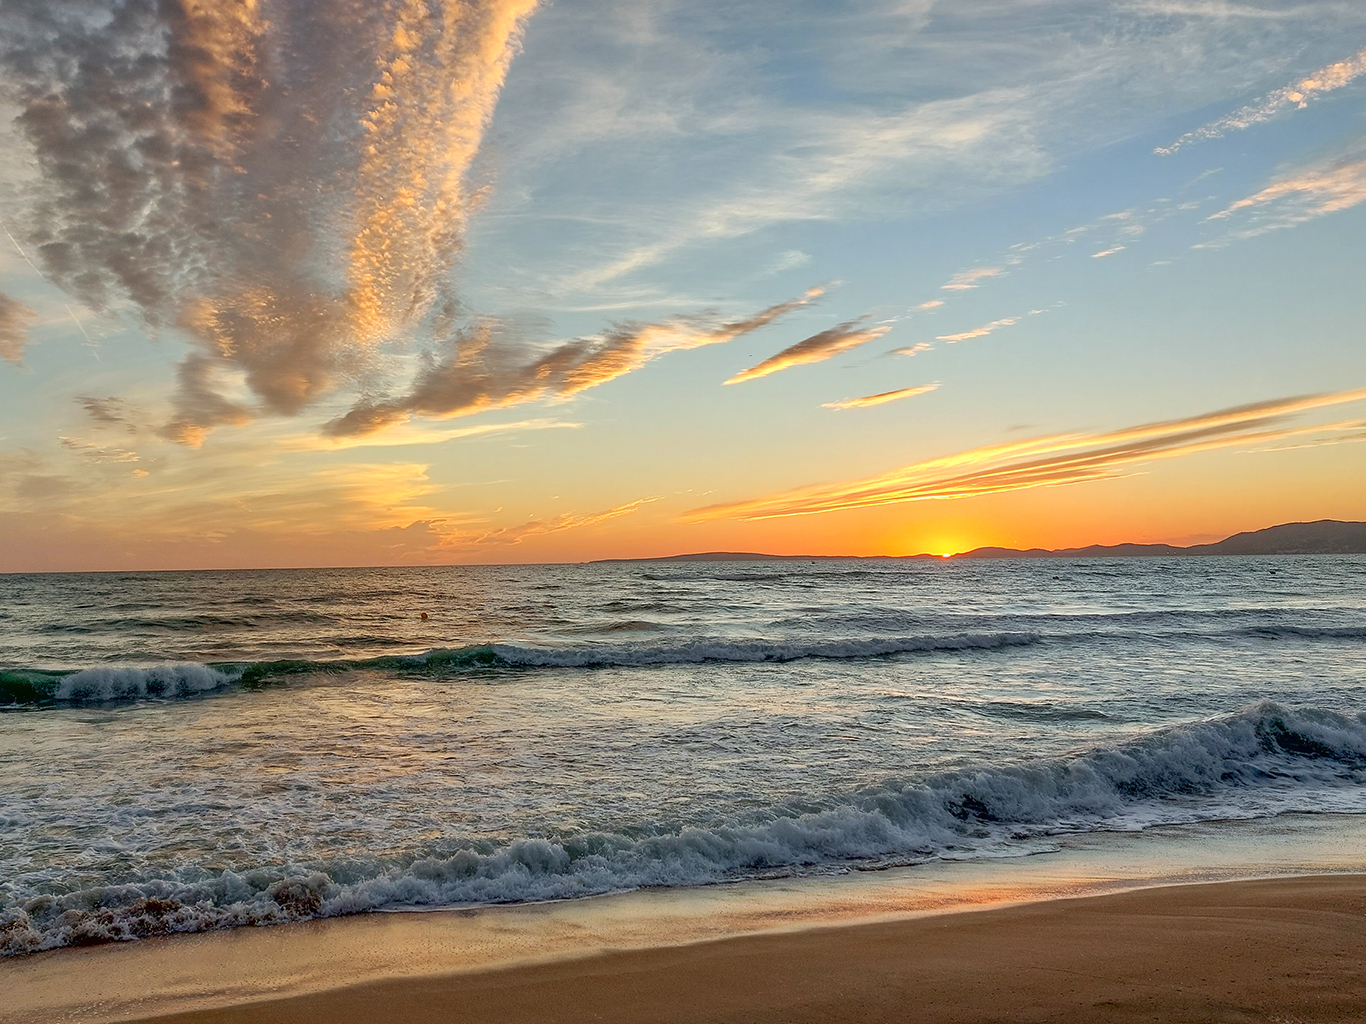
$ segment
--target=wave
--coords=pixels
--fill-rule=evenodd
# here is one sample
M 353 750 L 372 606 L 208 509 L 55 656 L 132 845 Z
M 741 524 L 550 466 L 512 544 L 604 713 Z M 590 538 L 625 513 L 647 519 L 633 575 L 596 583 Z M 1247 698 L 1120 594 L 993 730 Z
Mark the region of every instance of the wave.
M 1039 643 L 1040 636 L 1030 633 L 964 633 L 869 639 L 789 641 L 702 639 L 670 644 L 581 645 L 555 648 L 498 643 L 432 650 L 422 654 L 381 656 L 367 659 L 322 661 L 302 659 L 233 664 L 178 663 L 149 666 L 100 666 L 68 674 L 44 670 L 11 670 L 0 673 L 0 701 L 12 704 L 104 702 L 152 697 L 167 698 L 196 696 L 235 685 L 260 686 L 302 674 L 368 670 L 446 674 L 502 669 L 635 667 L 710 663 L 788 662 L 805 659 L 859 659 L 920 652 L 986 650 Z
M 64 946 L 389 909 L 442 907 L 572 898 L 653 886 L 690 886 L 750 878 L 952 859 L 1010 856 L 1051 848 L 1060 834 L 1303 812 L 1366 812 L 1366 713 L 1353 716 L 1310 708 L 1293 710 L 1266 701 L 1236 715 L 1158 731 L 1123 745 L 1094 749 L 1071 757 L 949 773 L 857 791 L 815 806 L 775 807 L 722 827 L 640 836 L 600 833 L 517 839 L 501 844 L 473 841 L 388 862 L 295 863 L 209 873 L 195 866 L 119 884 L 0 902 L 0 954 L 11 955 Z

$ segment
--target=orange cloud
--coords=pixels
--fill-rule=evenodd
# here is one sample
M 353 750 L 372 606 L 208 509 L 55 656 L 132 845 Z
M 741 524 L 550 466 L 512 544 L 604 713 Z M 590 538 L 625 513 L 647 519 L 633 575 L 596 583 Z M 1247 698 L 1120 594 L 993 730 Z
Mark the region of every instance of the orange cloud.
M 941 286 L 941 290 L 958 291 L 975 289 L 980 286 L 980 281 L 1002 275 L 1006 272 L 1001 267 L 981 267 L 961 271 L 953 275 L 950 280 Z
M 511 361 L 508 346 L 495 344 L 494 324 L 488 321 L 458 336 L 454 354 L 440 362 L 432 361 L 419 373 L 408 394 L 396 399 L 359 404 L 323 429 L 332 438 L 368 434 L 417 414 L 439 418 L 456 416 L 552 397 L 568 397 L 622 376 L 665 353 L 723 343 L 767 325 L 823 295 L 823 288 L 811 288 L 801 297 L 774 305 L 743 319 L 715 323 L 691 316 L 654 324 L 622 323 L 599 335 L 562 342 L 528 362 Z
M 1010 317 L 994 321 L 981 327 L 962 333 L 940 336 L 936 339 L 950 344 L 986 336 L 1001 328 L 1015 325 L 1019 321 L 1019 317 Z
M 656 496 L 637 500 L 599 512 L 584 514 L 568 513 L 546 519 L 538 519 L 510 527 L 493 529 L 483 533 L 453 535 L 442 542 L 442 547 L 462 547 L 472 545 L 515 544 L 526 538 L 592 526 L 634 513 L 643 505 L 659 500 Z
M 21 361 L 28 342 L 28 332 L 38 318 L 37 313 L 28 306 L 0 291 L 0 358 L 16 364 Z
M 1182 419 L 1150 423 L 1103 433 L 1054 435 L 1008 445 L 985 447 L 906 466 L 881 476 L 840 484 L 807 487 L 757 499 L 693 509 L 685 518 L 694 521 L 732 518 L 750 520 L 812 514 L 910 501 L 955 498 L 1113 478 L 1133 465 L 1221 448 L 1259 446 L 1315 428 L 1280 426 L 1287 417 L 1317 408 L 1366 400 L 1365 389 L 1286 398 L 1249 404 Z M 1339 431 L 1341 424 L 1330 424 L 1318 430 Z
M 823 408 L 839 410 L 870 407 L 920 395 L 936 390 L 940 386 L 938 381 L 930 384 L 885 392 L 869 396 L 822 404 Z
M 754 366 L 740 372 L 723 383 L 727 385 L 753 380 L 795 366 L 822 361 L 869 341 L 885 335 L 891 328 L 884 325 L 868 328 L 859 328 L 857 320 L 843 323 L 807 338 Z
M 1242 233 L 1242 238 L 1297 224 L 1356 206 L 1366 200 L 1366 159 L 1343 161 L 1330 166 L 1302 170 L 1210 216 L 1207 220 L 1227 220 L 1240 211 L 1251 210 L 1258 216 L 1251 227 Z

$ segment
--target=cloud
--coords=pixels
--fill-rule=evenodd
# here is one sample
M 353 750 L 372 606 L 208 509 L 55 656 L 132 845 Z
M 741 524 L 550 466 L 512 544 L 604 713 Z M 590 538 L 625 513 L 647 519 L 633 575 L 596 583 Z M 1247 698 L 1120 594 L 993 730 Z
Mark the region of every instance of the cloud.
M 252 413 L 246 406 L 223 396 L 216 380 L 234 370 L 233 362 L 226 358 L 218 358 L 199 352 L 191 352 L 177 367 L 178 388 L 176 393 L 174 418 L 158 431 L 164 438 L 195 448 L 201 446 L 212 428 L 223 425 L 239 426 L 251 421 Z
M 1226 220 L 1243 211 L 1249 211 L 1253 221 L 1247 228 L 1237 233 L 1236 237 L 1249 237 L 1292 226 L 1332 213 L 1348 209 L 1366 201 L 1366 159 L 1348 159 L 1330 165 L 1300 170 L 1249 197 L 1245 198 L 1210 216 L 1206 220 Z
M 1099 259 L 1111 256 L 1127 249 L 1122 245 L 1116 245 L 1110 248 L 1091 254 L 1091 259 Z
M 921 303 L 914 307 L 917 311 L 926 311 L 935 309 L 944 306 L 944 300 L 934 299 Z
M 938 214 L 1046 175 L 1078 154 L 1148 132 L 1188 111 L 1243 95 L 1294 53 L 1360 32 L 1366 18 L 1346 0 L 1308 0 L 1294 19 L 1229 19 L 1081 0 L 954 5 L 921 0 L 875 0 L 857 5 L 744 3 L 730 22 L 712 5 L 647 4 L 613 0 L 606 4 L 549 5 L 531 27 L 527 60 L 517 66 L 499 109 L 500 181 L 494 216 L 481 223 L 480 253 L 496 249 L 516 256 L 474 276 L 511 305 L 530 286 L 572 306 L 648 290 L 667 295 L 679 267 L 713 266 L 726 241 L 777 223 L 826 223 Z M 819 96 L 785 87 L 791 75 L 816 74 L 833 87 Z
M 105 447 L 91 442 L 83 441 L 65 436 L 58 436 L 59 443 L 65 448 L 82 454 L 96 461 L 127 462 L 136 462 L 140 461 L 137 453 L 127 449 L 111 447 Z
M 756 365 L 740 372 L 725 381 L 726 385 L 735 384 L 759 378 L 794 366 L 823 361 L 866 342 L 885 335 L 891 328 L 885 325 L 868 328 L 860 328 L 863 319 L 842 323 L 798 342 Z
M 936 340 L 943 341 L 950 344 L 986 336 L 1001 328 L 1012 326 L 1019 322 L 1019 317 L 1011 317 L 997 320 L 972 330 L 956 334 L 938 336 Z
M 717 323 L 713 318 L 683 317 L 658 323 L 623 323 L 601 334 L 559 343 L 531 359 L 524 359 L 514 346 L 498 343 L 496 324 L 488 320 L 456 335 L 453 353 L 443 359 L 429 358 L 406 394 L 398 398 L 363 402 L 323 428 L 328 437 L 344 437 L 368 434 L 414 415 L 450 417 L 527 402 L 546 397 L 568 397 L 621 376 L 666 353 L 726 342 L 764 326 L 820 297 L 824 289 L 812 287 L 802 296 L 773 306 L 745 318 Z
M 961 271 L 953 275 L 948 282 L 941 286 L 941 290 L 958 291 L 970 290 L 979 287 L 982 280 L 1002 276 L 1005 272 L 1001 267 L 979 267 Z
M 16 364 L 20 363 L 28 343 L 29 330 L 38 320 L 38 314 L 26 305 L 0 291 L 0 358 Z
M 381 432 L 364 435 L 336 436 L 317 436 L 310 434 L 300 434 L 282 438 L 279 442 L 282 449 L 292 451 L 332 451 L 368 447 L 392 447 L 437 444 L 453 440 L 547 429 L 579 429 L 582 425 L 576 422 L 548 419 L 534 419 L 503 423 L 485 423 L 454 428 L 448 427 L 424 427 L 413 424 L 395 425 Z
M 91 420 L 100 425 L 122 425 L 131 433 L 137 433 L 137 426 L 130 418 L 131 412 L 123 399 L 113 396 L 102 398 L 90 396 L 76 396 L 75 401 L 81 405 Z
M 1350 58 L 1323 67 L 1297 82 L 1282 88 L 1215 121 L 1209 123 L 1183 135 L 1169 146 L 1156 148 L 1154 152 L 1160 155 L 1170 155 L 1187 145 L 1221 137 L 1228 132 L 1239 131 L 1270 120 L 1288 109 L 1303 109 L 1312 101 L 1324 94 L 1344 87 L 1366 72 L 1366 47 Z
M 928 343 L 923 342 L 919 342 L 909 346 L 895 349 L 889 354 L 904 355 L 902 356 L 912 357 L 923 352 L 932 350 L 933 346 Z
M 810 254 L 800 250 L 789 250 L 780 253 L 768 271 L 767 274 L 775 274 L 800 267 L 810 263 L 813 258 Z
M 1315 409 L 1366 400 L 1365 389 L 1267 400 L 1181 419 L 1150 423 L 1102 433 L 1055 435 L 1011 444 L 986 447 L 912 464 L 877 477 L 840 484 L 807 487 L 753 500 L 695 509 L 684 518 L 694 521 L 734 518 L 750 520 L 811 514 L 921 500 L 961 498 L 1045 486 L 1053 486 L 1113 478 L 1142 463 L 1223 448 L 1259 446 L 1301 433 L 1304 428 L 1283 425 L 1289 417 Z M 1329 424 L 1320 430 L 1339 430 L 1340 424 Z
M 641 506 L 659 500 L 657 497 L 648 497 L 598 512 L 585 514 L 568 513 L 545 519 L 536 519 L 514 526 L 494 529 L 481 533 L 469 533 L 455 534 L 443 541 L 442 547 L 461 547 L 473 545 L 516 544 L 529 537 L 537 536 L 592 526 L 637 512 Z
M 930 384 L 886 392 L 863 397 L 822 404 L 823 408 L 842 410 L 875 406 L 924 394 L 936 390 L 940 385 L 938 381 Z
M 430 1 L 279 0 L 274 3 L 128 2 L 17 0 L 0 8 L 0 72 L 39 177 L 28 185 L 24 234 L 47 278 L 98 312 L 130 307 L 147 326 L 185 331 L 196 348 L 184 361 L 169 437 L 194 445 L 214 426 L 243 422 L 260 412 L 289 416 L 370 370 L 379 347 L 401 342 L 447 299 L 466 219 L 479 198 L 465 183 L 534 0 Z M 210 368 L 238 373 L 260 408 L 222 401 L 212 390 Z
M 1351 420 L 1335 423 L 1319 424 L 1294 430 L 1287 430 L 1278 435 L 1277 442 L 1303 437 L 1308 439 L 1289 443 L 1279 443 L 1249 449 L 1249 453 L 1275 452 L 1296 450 L 1362 441 L 1366 441 L 1366 420 Z

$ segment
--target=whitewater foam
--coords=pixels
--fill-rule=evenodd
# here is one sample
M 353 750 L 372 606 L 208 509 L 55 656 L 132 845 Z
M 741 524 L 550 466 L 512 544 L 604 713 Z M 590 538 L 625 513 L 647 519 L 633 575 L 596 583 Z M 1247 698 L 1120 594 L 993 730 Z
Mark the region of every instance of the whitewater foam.
M 500 643 L 431 650 L 421 654 L 383 656 L 365 659 L 310 660 L 302 659 L 211 665 L 187 662 L 148 666 L 115 665 L 94 667 L 68 674 L 36 670 L 6 673 L 23 681 L 25 688 L 11 687 L 12 701 L 105 702 L 151 697 L 166 698 L 199 696 L 239 683 L 257 685 L 312 673 L 327 674 L 351 670 L 386 670 L 446 674 L 495 669 L 639 667 L 717 663 L 782 663 L 807 659 L 848 660 L 914 653 L 985 650 L 1032 645 L 1041 641 L 1034 633 L 964 633 L 957 634 L 839 640 L 791 641 L 701 639 L 672 644 L 584 644 L 559 648 Z M 0 697 L 5 681 L 0 677 Z
M 144 667 L 114 666 L 92 668 L 61 677 L 52 696 L 58 701 L 109 701 L 153 696 L 166 698 L 198 695 L 220 689 L 236 681 L 241 675 L 196 663 L 179 663 Z
M 850 792 L 800 813 L 777 806 L 718 827 L 639 836 L 606 832 L 523 838 L 501 845 L 472 841 L 454 852 L 364 864 L 286 864 L 212 874 L 190 870 L 66 893 L 10 898 L 0 910 L 0 952 L 11 955 L 67 945 L 405 907 L 440 907 L 579 897 L 649 886 L 689 886 L 751 877 L 914 863 L 933 859 L 1013 856 L 1049 849 L 1060 834 L 1303 812 L 1366 812 L 1366 714 L 1351 716 L 1312 708 L 1292 709 L 1265 702 L 1236 715 L 1154 732 L 1127 744 L 1008 767 L 981 767 Z

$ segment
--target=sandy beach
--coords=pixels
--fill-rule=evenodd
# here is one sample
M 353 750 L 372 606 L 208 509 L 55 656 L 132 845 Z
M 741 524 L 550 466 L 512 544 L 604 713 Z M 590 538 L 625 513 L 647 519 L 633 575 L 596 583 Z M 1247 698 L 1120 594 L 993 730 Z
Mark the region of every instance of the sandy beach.
M 223 1024 L 442 1022 L 606 1021 L 787 1022 L 897 1021 L 932 1022 L 1342 1022 L 1366 1020 L 1366 875 L 1336 875 L 1159 887 L 1074 899 L 1057 899 L 993 909 L 747 935 L 675 946 L 627 950 L 596 950 L 516 966 L 375 978 L 355 984 L 344 935 L 368 927 L 363 918 L 330 923 L 334 972 L 331 986 L 282 998 L 249 998 L 228 988 L 199 1001 L 199 1009 L 175 1013 L 83 1012 L 9 1019 L 94 1019 Z M 159 954 L 153 942 L 129 948 L 127 985 L 155 988 Z M 425 928 L 431 942 L 451 915 L 388 915 L 413 943 Z M 205 965 L 225 950 L 224 935 L 190 939 Z M 82 953 L 120 955 L 124 948 L 59 952 L 75 981 Z M 88 961 L 107 972 L 118 960 Z
M 1366 877 L 1323 877 L 1167 888 L 898 922 L 729 939 L 677 948 L 625 952 L 503 971 L 342 987 L 312 996 L 156 1018 L 160 1021 L 211 1024 L 311 1022 L 452 1021 L 487 1022 L 563 1021 L 824 1022 L 900 1020 L 921 1022 L 1056 1021 L 1359 1021 L 1366 1018 Z

